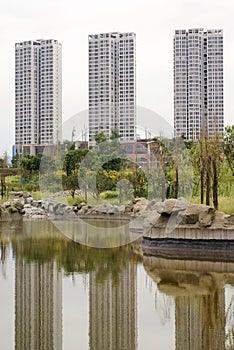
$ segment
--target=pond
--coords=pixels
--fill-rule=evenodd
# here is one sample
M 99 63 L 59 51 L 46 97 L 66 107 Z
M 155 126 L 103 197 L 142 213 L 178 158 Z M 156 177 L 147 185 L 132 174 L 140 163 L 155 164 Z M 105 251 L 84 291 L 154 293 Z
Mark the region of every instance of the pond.
M 0 298 L 1 302 L 0 323 L 1 350 L 71 350 L 75 349 L 106 350 L 139 350 L 172 349 L 183 350 L 234 349 L 234 263 L 229 261 L 209 261 L 170 259 L 152 256 L 142 256 L 138 242 L 117 248 L 105 249 L 87 247 L 71 241 L 67 238 L 49 221 L 33 221 L 0 223 Z

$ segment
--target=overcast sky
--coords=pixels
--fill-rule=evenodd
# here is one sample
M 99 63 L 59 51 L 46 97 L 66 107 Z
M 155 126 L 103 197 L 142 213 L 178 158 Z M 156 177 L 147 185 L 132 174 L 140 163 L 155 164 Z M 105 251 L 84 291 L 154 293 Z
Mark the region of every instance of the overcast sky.
M 1 103 L 0 156 L 6 149 L 10 154 L 14 141 L 14 43 L 27 40 L 53 38 L 62 43 L 63 57 L 63 121 L 88 107 L 88 34 L 101 33 L 114 31 L 125 32 L 132 31 L 136 33 L 137 90 L 137 104 L 155 111 L 173 125 L 173 37 L 175 29 L 200 28 L 208 29 L 219 28 L 224 30 L 224 69 L 225 125 L 234 123 L 234 91 L 233 87 L 234 79 L 234 0 L 191 0 L 158 1 L 152 0 L 119 0 L 115 3 L 108 0 L 89 1 L 67 0 L 45 0 L 37 1 L 1 0 L 0 7 L 0 26 L 1 46 L 0 65 L 1 73 L 0 96 Z

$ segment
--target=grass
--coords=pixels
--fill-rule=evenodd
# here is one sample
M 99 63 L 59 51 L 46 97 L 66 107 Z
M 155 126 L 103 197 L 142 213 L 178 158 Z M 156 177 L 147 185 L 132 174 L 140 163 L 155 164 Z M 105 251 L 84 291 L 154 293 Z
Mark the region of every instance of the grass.
M 220 196 L 219 199 L 219 211 L 228 214 L 234 214 L 234 197 L 228 197 Z M 88 204 L 91 205 L 95 205 L 99 204 L 108 203 L 107 202 L 113 205 L 119 205 L 119 198 L 106 198 L 105 192 L 103 196 L 101 193 L 99 200 L 95 199 L 90 196 L 88 198 Z M 74 200 L 73 198 L 69 196 L 65 198 L 56 198 L 55 202 L 62 202 L 71 205 L 76 205 L 80 203 L 85 201 L 81 196 L 75 196 Z M 200 202 L 200 198 L 198 197 L 192 197 L 191 202 L 195 204 L 199 204 Z M 34 194 L 32 194 L 33 196 L 34 198 Z
M 219 197 L 219 211 L 226 212 L 224 213 L 230 214 L 234 214 L 234 197 Z
M 49 198 L 52 194 L 51 192 L 47 192 L 35 191 L 29 191 L 33 198 L 35 198 L 37 200 L 45 198 Z
M 232 196 L 229 197 L 219 196 L 218 202 L 219 206 L 218 211 L 223 212 L 227 214 L 234 214 L 234 197 Z M 200 202 L 200 198 L 198 197 L 193 197 L 191 201 L 191 202 L 195 204 L 199 204 Z M 212 206 L 212 202 L 210 205 Z
M 119 198 L 116 198 L 116 192 L 110 191 L 106 191 L 101 194 L 99 199 L 98 200 L 92 197 L 93 196 L 88 196 L 88 204 L 90 205 L 94 205 L 108 202 L 112 204 L 119 205 Z M 227 214 L 234 214 L 234 196 L 219 196 L 219 208 L 218 210 Z M 64 197 L 57 198 L 53 201 L 56 202 L 63 202 L 63 203 L 71 205 L 78 204 L 84 200 L 83 198 L 76 196 L 74 197 L 76 198 L 68 197 L 64 198 Z M 41 192 L 39 191 L 33 191 L 35 192 L 30 192 L 34 199 L 41 199 Z M 191 198 L 191 202 L 195 204 L 199 204 L 200 200 L 199 196 L 198 196 Z M 9 196 L 4 196 L 2 199 L 0 195 L 0 205 L 9 200 Z M 51 193 L 47 192 L 49 193 L 43 193 L 43 197 L 46 198 L 51 196 Z

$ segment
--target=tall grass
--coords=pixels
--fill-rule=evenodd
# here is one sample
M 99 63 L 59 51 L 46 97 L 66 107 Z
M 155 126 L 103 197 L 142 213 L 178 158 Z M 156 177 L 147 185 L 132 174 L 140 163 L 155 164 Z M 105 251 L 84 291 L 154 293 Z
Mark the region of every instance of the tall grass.
M 218 211 L 223 212 L 227 214 L 234 214 L 234 197 L 232 196 L 229 197 L 225 196 L 219 196 L 218 200 L 219 204 L 219 206 Z M 195 204 L 199 204 L 200 202 L 200 198 L 196 196 L 197 197 L 192 197 L 191 202 Z M 210 205 L 212 206 L 212 202 Z
M 219 211 L 221 211 L 228 214 L 234 214 L 234 197 L 219 197 Z

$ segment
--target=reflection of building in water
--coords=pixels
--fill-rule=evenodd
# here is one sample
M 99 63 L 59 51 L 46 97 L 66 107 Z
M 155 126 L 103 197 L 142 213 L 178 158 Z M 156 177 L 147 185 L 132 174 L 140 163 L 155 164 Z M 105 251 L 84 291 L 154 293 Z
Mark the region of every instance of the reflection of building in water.
M 225 310 L 224 289 L 222 290 L 217 290 L 213 293 L 209 295 L 203 295 L 177 296 L 175 299 L 175 321 L 176 343 L 175 349 L 180 350 L 186 350 L 190 349 L 199 350 L 209 350 L 207 349 L 218 350 L 225 349 Z
M 133 262 L 129 262 L 125 268 L 119 273 L 119 282 L 114 282 L 110 275 L 103 283 L 96 282 L 97 273 L 90 273 L 89 308 L 89 328 L 90 350 L 123 350 L 121 349 L 134 350 L 137 348 L 137 331 L 136 327 L 137 317 L 136 310 L 137 306 L 136 301 L 136 264 Z
M 166 259 L 158 257 L 150 257 L 144 256 L 144 267 L 146 271 L 156 283 L 159 291 L 169 296 L 173 296 L 175 301 L 175 350 L 186 350 L 190 349 L 197 350 L 209 350 L 207 349 L 218 350 L 225 349 L 225 328 L 226 324 L 225 309 L 225 297 L 224 288 L 225 284 L 233 284 L 234 280 L 234 262 L 219 262 L 205 261 Z
M 62 278 L 55 262 L 51 262 L 42 264 L 38 263 L 28 263 L 24 260 L 20 258 L 16 258 L 15 285 L 15 350 L 62 350 Z

